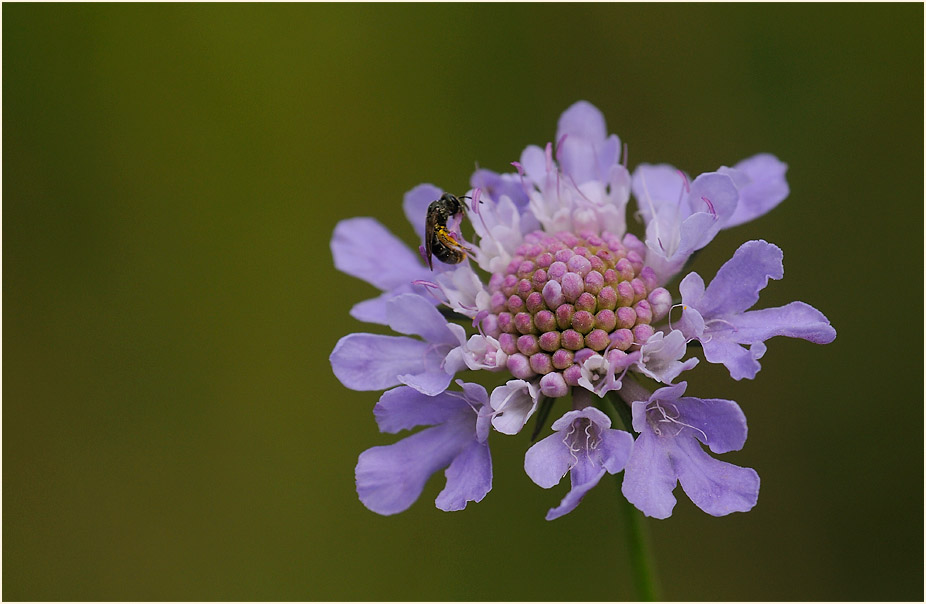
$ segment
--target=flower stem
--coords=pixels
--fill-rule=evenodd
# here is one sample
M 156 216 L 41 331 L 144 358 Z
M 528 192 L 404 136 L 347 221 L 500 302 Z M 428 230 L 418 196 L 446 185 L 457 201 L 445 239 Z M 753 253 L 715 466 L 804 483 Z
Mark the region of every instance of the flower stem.
M 649 535 L 643 514 L 621 495 L 619 494 L 620 506 L 624 515 L 626 536 L 629 551 L 630 565 L 637 599 L 641 601 L 656 601 L 661 600 L 657 583 Z M 615 476 L 617 480 L 618 490 L 621 483 L 619 477 Z
M 641 601 L 657 601 L 661 599 L 656 579 L 655 569 L 648 529 L 644 516 L 620 493 L 623 476 L 615 475 L 619 501 L 624 521 L 632 575 L 637 599 Z M 607 403 L 601 405 L 602 409 L 612 420 L 612 424 L 622 424 L 634 437 L 638 436 L 631 427 L 629 408 L 622 399 L 609 393 L 606 398 Z

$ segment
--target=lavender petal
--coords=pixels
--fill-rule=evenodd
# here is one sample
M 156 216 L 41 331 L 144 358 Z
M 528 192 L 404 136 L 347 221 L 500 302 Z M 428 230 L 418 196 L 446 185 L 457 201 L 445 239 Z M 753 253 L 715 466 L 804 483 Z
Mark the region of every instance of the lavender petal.
M 373 412 L 381 432 L 396 433 L 402 430 L 409 430 L 417 426 L 442 424 L 457 418 L 469 416 L 473 411 L 462 398 L 445 393 L 434 396 L 428 396 L 410 387 L 401 386 L 385 392 L 375 406 Z
M 732 168 L 721 168 L 720 172 L 731 176 L 739 189 L 740 200 L 735 212 L 726 222 L 723 228 L 729 228 L 752 220 L 772 210 L 789 195 L 789 186 L 785 176 L 788 166 L 773 155 L 765 153 L 745 159 Z
M 417 500 L 430 476 L 440 469 L 449 465 L 471 436 L 460 430 L 460 423 L 449 423 L 426 429 L 391 445 L 374 447 L 363 452 L 359 457 L 355 473 L 357 492 L 362 503 L 369 509 L 380 514 L 389 515 L 404 511 Z
M 455 511 L 464 509 L 469 501 L 480 502 L 491 489 L 492 485 L 492 468 L 490 451 L 487 443 L 473 439 L 453 460 L 445 472 L 447 481 L 445 488 L 441 491 L 436 499 L 436 506 L 440 509 L 446 511 Z
M 418 279 L 427 278 L 428 272 L 417 255 L 375 219 L 362 217 L 340 221 L 335 228 L 331 243 L 331 249 L 334 260 L 335 267 L 345 273 L 364 280 L 382 290 L 386 291 Z
M 759 486 L 759 476 L 753 469 L 741 467 L 714 459 L 707 454 L 694 439 L 677 439 L 677 453 L 675 467 L 683 489 L 690 499 L 702 510 L 713 516 L 723 516 L 737 511 L 742 512 L 748 511 L 754 507 L 757 501 Z
M 388 389 L 402 382 L 396 377 L 401 374 L 422 372 L 427 370 L 426 362 L 429 345 L 422 341 L 405 337 L 356 333 L 341 338 L 329 358 L 333 371 L 342 384 L 350 389 L 363 391 Z

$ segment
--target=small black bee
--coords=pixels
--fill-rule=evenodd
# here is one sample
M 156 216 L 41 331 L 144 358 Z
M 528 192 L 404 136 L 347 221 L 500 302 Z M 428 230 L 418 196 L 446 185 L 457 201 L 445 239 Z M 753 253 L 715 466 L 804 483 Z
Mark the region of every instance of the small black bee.
M 448 224 L 451 219 L 458 219 L 457 226 L 466 212 L 466 207 L 458 198 L 451 194 L 445 192 L 441 198 L 430 203 L 427 212 L 425 228 L 425 248 L 429 268 L 433 271 L 432 255 L 442 262 L 449 264 L 458 264 L 464 260 L 469 250 L 458 240 Z

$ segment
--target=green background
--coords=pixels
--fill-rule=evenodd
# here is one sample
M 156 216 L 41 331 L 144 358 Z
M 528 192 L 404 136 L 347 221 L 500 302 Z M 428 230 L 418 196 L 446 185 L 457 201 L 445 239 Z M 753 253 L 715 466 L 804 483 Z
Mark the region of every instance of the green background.
M 784 248 L 786 276 L 762 292 L 764 307 L 801 299 L 826 312 L 840 335 L 829 347 L 780 338 L 771 341 L 757 380 L 733 382 L 722 367 L 704 364 L 688 376 L 690 394 L 737 400 L 750 420 L 747 447 L 722 459 L 758 469 L 763 481 L 753 512 L 712 519 L 682 495 L 671 519 L 649 522 L 666 599 L 920 600 L 923 596 L 922 268 L 923 5 L 6 5 L 3 22 L 3 599 L 616 600 L 632 598 L 614 481 L 603 481 L 571 515 L 549 524 L 542 518 L 567 489 L 540 490 L 522 472 L 527 436 L 493 437 L 494 489 L 482 502 L 452 515 L 432 506 L 444 479 L 438 475 L 410 511 L 383 518 L 363 508 L 354 492 L 353 467 L 361 450 L 397 439 L 377 432 L 371 410 L 378 394 L 347 391 L 332 375 L 326 358 L 341 335 L 371 329 L 348 316 L 350 305 L 375 294 L 373 287 L 334 271 L 328 243 L 336 221 L 361 214 L 378 218 L 411 245 L 418 243 L 400 210 L 403 192 L 424 181 L 461 193 L 475 164 L 504 172 L 525 146 L 553 139 L 558 115 L 578 98 L 594 102 L 630 149 L 630 163 L 668 161 L 695 175 L 767 150 L 789 163 L 790 198 L 768 216 L 720 234 L 692 267 L 708 279 L 743 241 L 761 237 Z

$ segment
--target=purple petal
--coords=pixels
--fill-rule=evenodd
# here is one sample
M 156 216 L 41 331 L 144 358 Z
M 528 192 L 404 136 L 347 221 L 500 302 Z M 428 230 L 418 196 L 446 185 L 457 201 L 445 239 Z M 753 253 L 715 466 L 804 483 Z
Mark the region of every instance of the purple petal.
M 401 383 L 397 376 L 401 374 L 427 371 L 429 344 L 412 338 L 359 333 L 346 336 L 340 339 L 329 358 L 334 373 L 343 385 L 351 389 L 364 391 L 388 389 Z
M 732 326 L 730 331 L 731 339 L 741 343 L 753 343 L 762 342 L 774 336 L 783 336 L 802 339 L 819 344 L 827 344 L 835 339 L 836 333 L 823 313 L 803 302 L 795 301 L 784 306 L 751 311 L 728 318 Z
M 713 363 L 722 363 L 728 370 L 732 378 L 736 380 L 747 379 L 754 379 L 761 367 L 758 359 L 764 355 L 765 349 L 764 345 L 758 348 L 754 347 L 746 348 L 731 339 L 715 334 L 710 334 L 710 338 L 704 338 L 708 341 L 701 340 L 706 361 Z
M 697 177 L 691 185 L 691 190 L 688 200 L 692 215 L 683 221 L 680 231 L 681 236 L 679 251 L 693 252 L 707 245 L 714 237 L 736 208 L 738 198 L 738 194 L 732 179 L 725 175 L 716 173 L 706 173 Z
M 782 250 L 776 246 L 761 240 L 747 242 L 740 246 L 731 259 L 724 263 L 708 286 L 700 300 L 688 299 L 683 298 L 683 302 L 696 308 L 705 319 L 746 311 L 759 300 L 759 292 L 767 286 L 769 279 L 779 279 L 783 278 Z
M 653 215 L 653 210 L 668 205 L 676 206 L 679 202 L 686 184 L 686 179 L 679 170 L 668 164 L 651 165 L 647 164 L 640 164 L 634 171 L 632 179 L 632 191 L 639 210 L 646 223 L 649 223 Z
M 462 424 L 455 422 L 426 429 L 391 445 L 374 447 L 362 453 L 359 457 L 355 473 L 357 491 L 360 499 L 367 508 L 380 514 L 389 515 L 404 511 L 417 499 L 430 476 L 440 469 L 448 465 L 472 436 L 461 429 Z
M 757 360 L 762 357 L 765 351 L 764 341 L 775 336 L 796 337 L 820 344 L 832 342 L 837 334 L 824 315 L 812 307 L 802 302 L 792 302 L 786 306 L 752 311 L 727 317 L 706 329 L 702 341 L 705 357 L 709 362 L 725 364 L 734 379 L 753 379 L 761 367 Z M 740 344 L 752 345 L 749 349 L 743 348 Z
M 520 164 L 524 171 L 526 177 L 531 181 L 539 186 L 543 184 L 547 177 L 546 162 L 546 157 L 543 149 L 535 145 L 530 145 L 522 151 L 520 158 Z
M 388 325 L 387 308 L 388 301 L 399 295 L 413 293 L 423 297 L 427 296 L 426 289 L 422 286 L 406 283 L 383 293 L 380 296 L 357 303 L 350 309 L 350 315 L 356 319 L 365 322 Z M 432 305 L 438 303 L 434 298 L 425 297 Z
M 597 464 L 591 463 L 586 457 L 582 457 L 575 467 L 570 471 L 571 489 L 556 508 L 550 509 L 546 516 L 546 520 L 551 521 L 564 515 L 575 509 L 587 493 L 595 486 L 605 474 L 605 470 Z
M 436 507 L 445 511 L 455 511 L 464 509 L 469 501 L 480 502 L 492 487 L 492 468 L 490 451 L 487 443 L 480 443 L 474 439 L 456 456 L 445 472 L 447 480 L 445 488 L 441 491 L 436 499 Z
M 391 328 L 400 333 L 411 335 L 420 335 L 428 342 L 432 344 L 443 344 L 454 346 L 458 343 L 456 338 L 448 328 L 447 321 L 440 312 L 427 298 L 414 294 L 403 294 L 390 299 L 387 303 L 387 317 Z
M 371 218 L 360 217 L 340 221 L 335 228 L 331 243 L 331 248 L 335 267 L 345 273 L 364 280 L 378 288 L 385 291 L 418 279 L 427 278 L 428 272 L 417 255 L 376 220 Z
M 601 179 L 598 170 L 597 154 L 595 146 L 587 140 L 573 136 L 568 136 L 561 140 L 557 152 L 558 161 L 564 174 L 571 178 L 577 186 L 587 182 Z
M 669 453 L 662 444 L 661 439 L 644 429 L 634 442 L 629 459 L 624 471 L 624 477 L 621 490 L 627 500 L 648 516 L 663 519 L 670 516 L 677 501 L 672 493 L 678 482 Z M 644 411 L 647 402 L 633 402 L 634 425 L 636 430 L 636 417 L 645 415 Z
M 524 189 L 520 176 L 516 174 L 499 174 L 487 169 L 477 169 L 471 177 L 470 184 L 472 188 L 481 188 L 490 199 L 497 201 L 503 196 L 508 196 L 519 210 L 526 209 L 528 202 L 528 197 Z
M 563 441 L 563 435 L 556 431 L 555 433 L 534 444 L 525 454 L 525 471 L 532 481 L 544 488 L 551 488 L 560 482 L 562 478 L 569 470 L 571 465 L 575 460 L 568 447 Z
M 442 195 L 443 191 L 437 187 L 431 184 L 421 184 L 406 193 L 403 199 L 403 209 L 406 216 L 413 227 L 420 241 L 424 241 L 425 233 L 425 225 L 428 207 L 431 202 L 439 199 Z
M 748 511 L 754 507 L 757 501 L 759 486 L 759 476 L 753 469 L 741 467 L 717 460 L 709 456 L 694 439 L 677 438 L 677 452 L 675 468 L 678 474 L 678 479 L 687 495 L 700 509 L 714 516 L 723 516 L 737 511 L 742 512 Z
M 740 407 L 733 401 L 721 399 L 701 399 L 693 397 L 684 397 L 674 402 L 662 403 L 666 405 L 674 405 L 680 415 L 679 420 L 688 426 L 682 432 L 700 440 L 710 447 L 713 452 L 718 454 L 741 449 L 747 437 L 747 427 L 746 418 Z M 681 432 L 676 438 L 682 438 Z
M 729 176 L 718 173 L 705 173 L 700 175 L 692 182 L 689 197 L 689 205 L 692 213 L 705 212 L 716 216 L 720 223 L 725 223 L 734 212 L 738 204 L 739 195 L 735 185 Z
M 449 374 L 438 366 L 429 370 L 418 373 L 411 373 L 401 374 L 397 376 L 398 381 L 428 396 L 435 396 L 446 390 L 450 383 L 453 376 Z
M 585 139 L 591 143 L 600 143 L 604 141 L 607 135 L 606 124 L 602 113 L 593 105 L 587 101 L 581 100 L 569 107 L 559 118 L 556 139 L 560 139 L 565 135 L 572 137 Z
M 602 431 L 600 444 L 598 449 L 601 456 L 600 460 L 602 465 L 608 473 L 615 474 L 623 470 L 626 465 L 630 455 L 634 440 L 632 436 L 627 432 L 623 430 L 606 429 Z
M 402 430 L 408 430 L 420 425 L 435 425 L 445 423 L 457 418 L 464 418 L 474 413 L 471 407 L 459 397 L 444 393 L 432 397 L 425 395 L 410 387 L 402 386 L 385 392 L 375 406 L 373 412 L 381 432 L 396 433 Z
M 786 179 L 787 165 L 771 154 L 759 154 L 738 163 L 733 169 L 721 168 L 720 172 L 730 174 L 739 189 L 740 200 L 734 213 L 726 222 L 723 228 L 729 228 L 754 219 L 770 211 L 789 195 L 789 187 Z

